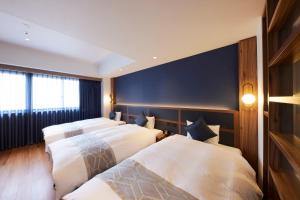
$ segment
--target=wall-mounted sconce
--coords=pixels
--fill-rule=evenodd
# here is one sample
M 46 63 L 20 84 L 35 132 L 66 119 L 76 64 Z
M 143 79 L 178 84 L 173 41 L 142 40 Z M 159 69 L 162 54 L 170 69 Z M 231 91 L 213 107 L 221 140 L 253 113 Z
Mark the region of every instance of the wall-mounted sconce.
M 243 91 L 242 102 L 247 106 L 251 106 L 255 103 L 256 99 L 255 94 L 254 96 L 253 85 L 249 83 L 247 83 L 243 85 Z
M 105 95 L 104 98 L 105 105 L 106 104 L 111 104 L 112 102 L 112 100 L 111 95 L 107 96 L 109 95 Z

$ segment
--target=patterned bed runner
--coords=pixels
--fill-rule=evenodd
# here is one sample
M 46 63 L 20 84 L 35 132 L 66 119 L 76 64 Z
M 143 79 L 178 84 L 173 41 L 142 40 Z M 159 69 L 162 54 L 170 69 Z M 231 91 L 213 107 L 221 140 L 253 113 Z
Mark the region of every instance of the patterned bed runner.
M 81 127 L 76 126 L 73 124 L 69 125 L 65 125 L 64 130 L 65 128 L 64 133 L 64 137 L 67 138 L 83 134 L 83 129 L 79 128 Z
M 175 186 L 153 172 L 144 167 L 137 162 L 129 159 L 127 159 L 109 170 L 97 176 L 96 177 L 106 182 L 113 190 L 122 200 L 197 200 L 194 196 Z
M 111 167 L 115 165 L 116 165 L 116 161 L 114 153 L 112 149 L 109 144 L 108 144 L 100 138 L 94 135 L 90 134 L 84 134 L 86 135 L 82 135 L 71 138 L 70 139 L 72 143 L 79 147 L 82 158 L 83 157 L 88 175 L 88 179 L 89 179 Z

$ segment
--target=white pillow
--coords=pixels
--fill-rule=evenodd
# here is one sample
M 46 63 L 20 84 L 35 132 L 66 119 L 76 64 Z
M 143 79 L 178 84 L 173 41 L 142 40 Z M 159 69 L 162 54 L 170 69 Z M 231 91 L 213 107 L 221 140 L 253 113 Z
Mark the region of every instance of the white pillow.
M 145 126 L 146 128 L 150 129 L 154 129 L 155 123 L 155 117 L 154 116 L 150 117 L 146 116 L 147 120 L 148 120 Z
M 216 134 L 218 135 L 216 136 L 211 138 L 205 141 L 204 142 L 212 144 L 218 144 L 219 142 L 219 135 L 220 125 L 208 125 L 209 128 Z M 187 126 L 191 125 L 193 122 L 186 120 Z M 187 132 L 187 138 L 192 139 L 192 138 L 189 132 Z
M 121 112 L 115 112 L 116 116 L 115 117 L 115 121 L 121 121 Z

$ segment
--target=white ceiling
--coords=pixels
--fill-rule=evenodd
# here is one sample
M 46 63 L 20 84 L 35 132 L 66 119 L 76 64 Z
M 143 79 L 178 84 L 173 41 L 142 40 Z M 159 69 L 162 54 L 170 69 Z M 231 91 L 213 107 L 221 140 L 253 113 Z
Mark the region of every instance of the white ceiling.
M 50 51 L 94 63 L 99 67 L 97 76 L 117 76 L 189 56 L 237 42 L 242 39 L 256 35 L 259 18 L 263 13 L 264 0 L 120 0 L 10 0 L 0 0 L 0 21 L 1 25 L 0 32 L 0 40 L 46 51 Z M 24 41 L 24 22 L 30 25 L 30 42 Z M 154 55 L 158 59 L 153 59 Z
M 94 64 L 102 58 L 106 56 L 110 53 L 109 51 L 91 44 L 82 41 L 63 34 L 59 32 L 52 30 L 36 24 L 31 23 L 22 19 L 9 15 L 0 12 L 0 25 L 1 23 L 0 36 L 1 40 L 8 42 L 19 44 L 23 46 L 39 49 L 72 57 L 81 59 Z M 26 37 L 30 40 L 28 41 L 24 40 Z M 29 32 L 27 36 L 25 34 L 25 32 Z

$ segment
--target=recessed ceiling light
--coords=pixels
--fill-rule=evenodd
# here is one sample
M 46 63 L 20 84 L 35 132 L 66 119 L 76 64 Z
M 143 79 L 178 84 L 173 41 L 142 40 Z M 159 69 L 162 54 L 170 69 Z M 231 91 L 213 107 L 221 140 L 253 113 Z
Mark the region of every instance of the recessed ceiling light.
M 29 41 L 30 40 L 28 36 L 29 36 L 29 33 L 27 32 L 23 33 L 25 34 L 25 41 Z
M 156 55 L 155 57 L 154 55 L 153 59 L 157 59 Z
M 120 67 L 119 71 L 123 71 L 122 67 L 121 69 Z

